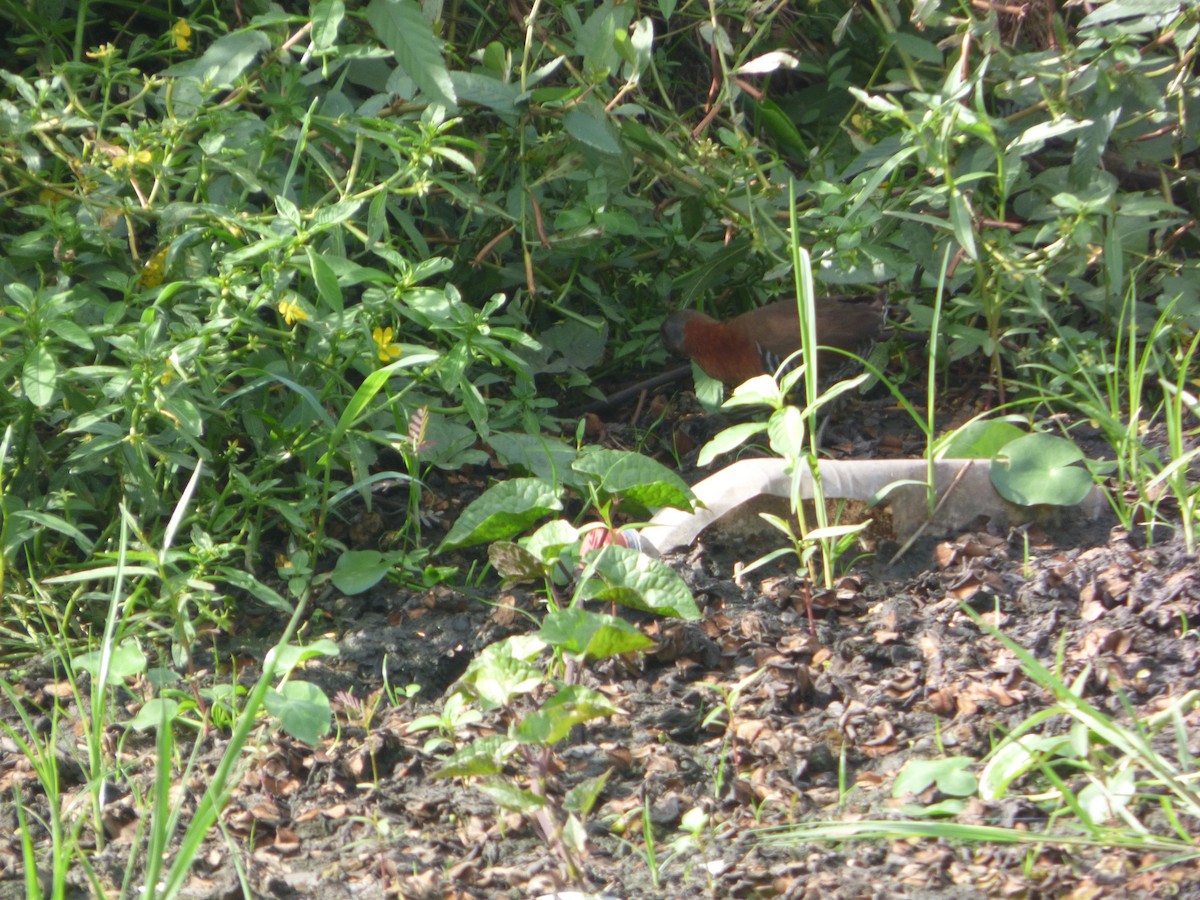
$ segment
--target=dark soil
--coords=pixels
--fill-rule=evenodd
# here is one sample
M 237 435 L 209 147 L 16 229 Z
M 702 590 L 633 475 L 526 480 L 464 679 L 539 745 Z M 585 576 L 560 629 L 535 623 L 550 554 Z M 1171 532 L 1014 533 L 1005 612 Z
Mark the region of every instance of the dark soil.
M 564 794 L 584 779 L 611 773 L 586 826 L 586 849 L 572 875 L 562 852 L 530 819 L 502 810 L 467 780 L 431 777 L 448 748 L 426 748 L 432 732 L 409 733 L 410 721 L 441 709 L 443 695 L 478 650 L 500 638 L 527 629 L 545 607 L 533 593 L 492 589 L 472 596 L 445 589 L 330 599 L 324 610 L 342 655 L 310 666 L 304 675 L 333 697 L 339 727 L 316 748 L 267 732 L 246 760 L 235 793 L 193 871 L 191 897 L 240 897 L 239 868 L 253 896 L 459 898 L 565 896 L 635 898 L 726 897 L 1200 897 L 1200 863 L 1107 847 L 988 843 L 893 837 L 842 842 L 766 842 L 763 829 L 817 822 L 902 818 L 948 797 L 932 786 L 915 797 L 893 798 L 895 776 L 908 761 L 970 756 L 974 774 L 1002 737 L 1053 704 L 1053 698 L 1021 671 L 1016 654 L 967 615 L 968 608 L 1026 649 L 1098 709 L 1120 722 L 1153 716 L 1200 686 L 1200 568 L 1178 539 L 1150 545 L 1106 523 L 1089 534 L 1051 535 L 1034 528 L 1006 533 L 976 532 L 918 546 L 893 570 L 872 559 L 859 562 L 830 595 L 817 594 L 814 636 L 793 562 L 739 578 L 735 570 L 771 547 L 704 544 L 670 560 L 692 588 L 704 617 L 695 624 L 636 617 L 657 650 L 586 667 L 579 678 L 614 701 L 622 713 L 578 727 L 542 767 L 554 822 L 562 824 Z M 1064 804 L 1017 780 L 998 801 L 968 797 L 956 821 L 1039 832 L 1078 833 Z M 100 881 L 119 884 L 138 823 L 127 798 L 113 803 L 111 843 L 94 858 Z M 1154 743 L 1167 759 L 1192 768 L 1200 751 L 1200 713 L 1189 707 Z M 189 809 L 221 752 L 225 736 L 214 730 L 203 741 L 196 770 L 178 799 Z M 154 740 L 140 737 L 122 744 L 131 782 L 146 790 Z M 0 873 L 12 880 L 22 872 L 11 807 L 1 824 Z M 1174 835 L 1141 771 L 1145 801 L 1129 808 L 1154 834 Z M 457 746 L 504 728 L 505 716 L 494 710 L 456 736 Z M 390 686 L 420 685 L 416 699 L 376 706 L 385 665 Z M 0 777 L 34 790 L 13 747 L 6 746 Z M 1066 734 L 1071 722 L 1057 714 L 1035 725 L 1033 734 Z M 1087 783 L 1078 768 L 1056 770 L 1075 791 Z M 532 765 L 507 771 L 511 783 L 528 788 Z M 879 434 L 867 436 L 865 452 L 878 452 Z M 1178 826 L 1194 837 L 1199 823 L 1184 819 Z M 1093 745 L 1096 762 L 1115 751 Z M 1192 757 L 1180 763 L 1177 737 Z

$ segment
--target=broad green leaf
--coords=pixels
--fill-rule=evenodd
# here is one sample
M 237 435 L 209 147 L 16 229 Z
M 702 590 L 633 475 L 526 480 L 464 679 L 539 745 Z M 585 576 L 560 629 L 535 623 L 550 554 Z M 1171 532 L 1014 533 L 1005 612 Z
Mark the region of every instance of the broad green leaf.
M 135 716 L 128 721 L 127 725 L 136 731 L 143 732 L 152 729 L 156 729 L 165 721 L 168 725 L 172 723 L 178 714 L 180 706 L 178 701 L 168 698 L 154 698 L 144 704 Z
M 921 793 L 934 784 L 944 794 L 957 797 L 969 796 L 975 793 L 978 783 L 974 775 L 968 769 L 977 763 L 972 757 L 954 757 L 939 760 L 908 760 L 899 772 L 893 785 L 892 797 L 898 798 Z
M 571 468 L 588 476 L 605 495 L 626 498 L 651 509 L 670 507 L 686 510 L 694 509 L 695 498 L 691 490 L 678 474 L 654 460 L 637 453 L 605 449 L 592 449 L 579 456 Z
M 95 344 L 91 336 L 82 326 L 73 320 L 62 318 L 56 318 L 50 324 L 49 329 L 55 336 L 72 344 L 78 348 L 90 351 L 94 349 Z
M 503 735 L 492 735 L 481 738 L 462 748 L 446 760 L 441 767 L 433 772 L 433 777 L 465 777 L 500 773 L 507 759 L 519 745 L 514 741 Z
M 993 459 L 1002 447 L 1027 433 L 1009 421 L 994 419 L 973 421 L 954 432 L 937 448 L 937 459 Z
M 1101 3 L 1086 16 L 1079 24 L 1080 29 L 1088 28 L 1126 18 L 1154 16 L 1168 16 L 1172 18 L 1179 14 L 1180 5 L 1179 0 L 1113 0 L 1113 2 Z
M 200 409 L 186 396 L 178 395 L 166 399 L 162 404 L 162 410 L 188 435 L 193 438 L 198 438 L 204 433 L 204 419 Z
M 269 713 L 279 719 L 282 729 L 291 736 L 311 746 L 315 746 L 330 729 L 332 722 L 332 713 L 328 699 L 322 690 L 315 685 L 301 681 L 288 681 L 280 691 L 271 690 L 266 693 L 265 706 Z
M 417 3 L 412 0 L 371 0 L 366 11 L 366 18 L 383 44 L 392 51 L 400 67 L 430 99 L 447 107 L 454 107 L 457 103 L 455 90 L 444 61 L 440 43 Z
M 530 815 L 545 806 L 545 799 L 508 781 L 498 780 L 487 780 L 474 784 L 476 788 L 486 795 L 501 808 L 526 815 Z
M 27 398 L 38 408 L 43 408 L 52 401 L 57 380 L 57 367 L 53 356 L 47 347 L 38 343 L 28 355 L 22 367 L 22 387 Z
M 545 702 L 540 709 L 524 718 L 513 732 L 513 737 L 522 742 L 550 746 L 565 738 L 575 726 L 599 717 L 611 715 L 620 710 L 600 692 L 582 686 L 576 685 L 562 688 Z
M 555 519 L 540 527 L 523 545 L 531 553 L 544 565 L 551 565 L 557 560 L 565 548 L 580 541 L 580 531 L 563 519 Z
M 270 49 L 272 42 L 265 31 L 247 30 L 235 32 L 221 36 L 208 48 L 200 58 L 173 65 L 166 70 L 166 76 L 178 78 L 194 78 L 202 82 L 206 81 L 214 88 L 230 87 L 253 64 L 257 55 Z
M 488 549 L 488 558 L 490 563 L 503 578 L 505 585 L 539 581 L 546 576 L 546 567 L 535 554 L 514 542 L 500 540 L 492 542 Z
M 384 553 L 374 550 L 351 550 L 343 553 L 338 559 L 331 576 L 331 581 L 338 590 L 347 595 L 359 594 L 373 587 L 404 559 L 404 553 Z
M 1031 434 L 1010 442 L 1001 450 L 991 468 L 991 480 L 997 491 L 1008 501 L 1025 506 L 1044 504 L 1060 506 L 1070 506 L 1081 502 L 1095 484 L 1087 468 L 1077 464 L 1085 459 L 1077 446 L 1068 440 L 1050 434 Z
M 506 432 L 496 432 L 489 435 L 488 444 L 506 467 L 515 468 L 548 481 L 570 483 L 571 465 L 578 455 L 574 447 L 552 436 Z
M 465 508 L 450 530 L 437 552 L 511 538 L 524 531 L 538 520 L 562 509 L 558 489 L 544 480 L 533 478 L 519 478 L 502 482 L 490 488 Z
M 798 408 L 790 405 L 775 411 L 768 420 L 767 429 L 772 449 L 786 460 L 795 460 L 807 453 L 805 423 L 803 415 Z
M 601 109 L 590 104 L 583 104 L 573 108 L 564 116 L 563 125 L 566 132 L 581 143 L 606 155 L 620 155 L 622 148 L 613 127 Z
M 108 660 L 107 685 L 113 685 L 125 679 L 145 672 L 147 667 L 147 658 L 139 646 L 133 640 L 127 640 L 115 648 Z M 75 669 L 89 672 L 98 682 L 103 652 L 98 650 L 78 655 L 72 659 L 72 665 Z
M 913 34 L 901 31 L 892 32 L 890 37 L 895 46 L 907 54 L 923 62 L 936 66 L 942 66 L 944 61 L 942 52 L 935 43 Z
M 612 545 L 600 549 L 592 577 L 580 588 L 580 595 L 584 598 L 616 603 L 634 609 L 692 620 L 700 618 L 700 613 L 689 590 L 678 574 L 659 560 L 653 559 L 633 549 Z
M 585 779 L 566 793 L 563 803 L 564 809 L 584 817 L 589 815 L 613 771 L 609 769 L 600 775 Z
M 977 259 L 977 250 L 974 233 L 975 228 L 972 214 L 964 194 L 956 190 L 949 195 L 949 205 L 950 221 L 953 233 L 963 251 L 969 259 L 973 260 Z
M 345 9 L 343 0 L 320 0 L 313 5 L 312 18 L 312 36 L 314 48 L 319 51 L 328 50 L 335 46 L 339 29 L 345 15 Z
M 536 635 L 520 635 L 504 639 L 488 646 L 473 658 L 457 683 L 459 690 L 470 695 L 487 709 L 504 707 L 516 697 L 536 690 L 547 678 L 536 658 L 545 650 L 546 644 Z
M 528 105 L 527 98 L 522 93 L 518 85 L 504 82 L 485 74 L 454 71 L 449 74 L 459 100 L 483 106 L 503 115 L 516 115 L 520 108 Z
M 578 607 L 549 612 L 543 622 L 538 634 L 549 645 L 588 659 L 601 659 L 654 646 L 653 642 L 631 624 L 611 615 L 592 612 Z
M 282 678 L 288 676 L 293 669 L 307 660 L 325 657 L 335 657 L 341 654 L 340 648 L 337 643 L 327 638 L 322 638 L 310 643 L 304 644 L 288 644 L 279 651 L 276 667 L 276 675 Z

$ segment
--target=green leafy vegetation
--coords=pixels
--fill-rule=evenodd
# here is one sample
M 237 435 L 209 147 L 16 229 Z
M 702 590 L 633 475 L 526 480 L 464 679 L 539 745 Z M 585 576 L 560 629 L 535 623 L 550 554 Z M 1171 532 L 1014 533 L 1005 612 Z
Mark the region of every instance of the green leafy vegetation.
M 13 668 L 0 683 L 17 717 L 3 726 L 34 771 L 49 813 L 33 823 L 18 792 L 27 893 L 59 895 L 76 867 L 96 893 L 176 897 L 261 725 L 314 745 L 336 725 L 326 693 L 299 673 L 338 647 L 308 627 L 318 598 L 384 589 L 535 583 L 545 604 L 534 633 L 511 636 L 479 653 L 437 713 L 416 719 L 447 777 L 480 777 L 494 802 L 527 815 L 575 873 L 604 776 L 581 783 L 561 802 L 549 794 L 557 744 L 618 706 L 578 678 L 581 667 L 647 648 L 646 634 L 600 603 L 688 621 L 702 613 L 673 568 L 622 545 L 580 554 L 582 508 L 609 528 L 691 500 L 679 475 L 646 454 L 581 446 L 577 411 L 617 384 L 665 365 L 657 330 L 666 311 L 690 306 L 727 314 L 779 296 L 882 287 L 928 349 L 874 370 L 910 411 L 933 459 L 948 451 L 1001 458 L 997 486 L 1017 503 L 1067 503 L 1099 481 L 1125 527 L 1152 542 L 1179 536 L 1194 553 L 1200 505 L 1195 469 L 1200 292 L 1196 53 L 1200 19 L 1194 3 L 1117 1 L 1014 16 L 1008 7 L 961 3 L 624 3 L 444 4 L 411 0 L 155 4 L 0 1 L 0 651 Z M 1088 733 L 1071 744 L 1003 744 L 989 773 L 996 796 L 1025 776 L 1052 780 L 1098 736 L 1110 746 L 1099 777 L 1123 812 L 1138 798 L 1121 760 L 1148 752 L 1081 708 L 1057 680 L 1035 678 Z M 90 864 L 105 843 L 103 786 L 118 773 L 108 732 L 157 736 L 153 795 L 140 797 L 147 823 L 117 887 Z M 772 449 L 816 473 L 818 413 L 856 381 L 790 405 L 771 378 L 742 388 L 733 404 L 768 406 Z M 818 508 L 816 523 L 776 520 L 810 580 L 833 584 L 833 564 L 855 537 Z M 169 798 L 172 784 L 192 771 L 185 740 L 212 727 L 229 736 L 189 821 Z M 87 811 L 64 815 L 56 731 L 68 703 L 79 721 Z M 261 667 L 243 684 L 210 637 L 266 617 Z M 965 385 L 1003 414 L 951 439 L 938 435 L 937 406 Z M 16 674 L 45 659 L 67 689 L 41 729 L 16 687 Z M 1197 801 L 1176 770 L 1147 762 L 1156 793 L 1195 816 Z M 1069 439 L 1094 426 L 1106 447 L 1093 458 L 1044 432 L 1011 440 L 1052 417 Z M 704 843 L 712 818 L 699 810 L 662 864 Z M 730 450 L 765 427 L 754 421 L 724 433 L 712 450 Z M 1081 820 L 1099 805 L 1058 785 L 1066 808 Z M 659 879 L 653 834 L 645 823 L 642 855 Z M 484 712 L 503 716 L 497 734 L 472 733 Z M 206 654 L 219 659 L 219 686 L 200 678 Z M 924 411 L 905 398 L 924 375 Z

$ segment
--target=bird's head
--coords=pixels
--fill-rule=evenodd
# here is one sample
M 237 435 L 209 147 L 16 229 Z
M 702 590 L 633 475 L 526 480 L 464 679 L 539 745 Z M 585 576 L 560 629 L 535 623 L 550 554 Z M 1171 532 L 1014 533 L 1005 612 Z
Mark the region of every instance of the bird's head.
M 688 330 L 702 324 L 716 324 L 715 320 L 705 314 L 692 310 L 681 310 L 673 313 L 666 318 L 662 324 L 660 333 L 665 347 L 672 355 L 683 356 L 689 355 L 689 349 Z

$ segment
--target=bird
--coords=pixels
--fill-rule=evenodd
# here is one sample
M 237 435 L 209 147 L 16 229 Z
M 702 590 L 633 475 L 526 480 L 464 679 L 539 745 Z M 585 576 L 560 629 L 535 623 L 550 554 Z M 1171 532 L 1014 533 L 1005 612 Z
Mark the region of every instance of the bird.
M 782 362 L 801 347 L 799 314 L 795 300 L 788 299 L 767 304 L 723 322 L 694 310 L 677 311 L 667 317 L 661 328 L 662 342 L 673 355 L 689 357 L 710 377 L 731 388 L 761 374 L 774 374 Z M 816 336 L 817 344 L 866 356 L 875 341 L 885 336 L 886 304 L 883 295 L 830 295 L 815 298 Z M 841 361 L 841 356 L 821 354 L 820 362 Z

